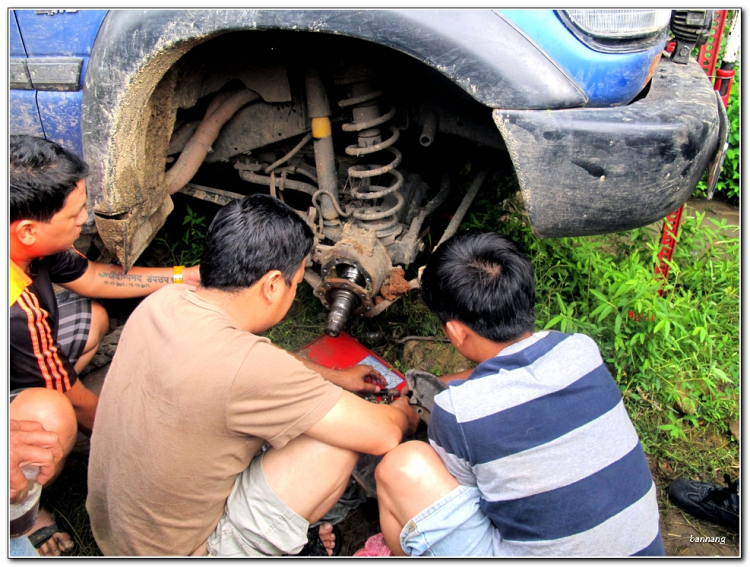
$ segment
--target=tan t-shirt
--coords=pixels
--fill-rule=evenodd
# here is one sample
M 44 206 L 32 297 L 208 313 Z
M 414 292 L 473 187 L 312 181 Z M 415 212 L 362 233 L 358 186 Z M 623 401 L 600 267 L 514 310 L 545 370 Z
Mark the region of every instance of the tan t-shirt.
M 224 505 L 237 475 L 244 470 L 265 441 L 278 449 L 317 423 L 339 400 L 342 390 L 312 371 L 288 353 L 272 345 L 269 340 L 241 330 L 229 314 L 200 298 L 189 286 L 172 284 L 146 298 L 131 316 L 124 330 L 101 393 L 92 437 L 88 476 L 88 497 L 86 505 L 96 541 L 104 555 L 177 555 L 206 554 L 205 542 L 223 514 Z

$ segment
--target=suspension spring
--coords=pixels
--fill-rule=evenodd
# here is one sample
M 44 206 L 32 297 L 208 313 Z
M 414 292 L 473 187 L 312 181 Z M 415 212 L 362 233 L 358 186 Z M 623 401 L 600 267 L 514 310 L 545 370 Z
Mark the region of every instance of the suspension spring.
M 352 108 L 353 121 L 342 126 L 343 131 L 358 133 L 358 144 L 350 145 L 344 150 L 348 155 L 359 158 L 378 152 L 390 153 L 392 160 L 387 165 L 358 164 L 348 169 L 349 177 L 359 183 L 352 182 L 352 188 L 349 194 L 353 199 L 369 202 L 366 206 L 357 208 L 352 214 L 360 227 L 374 230 L 377 238 L 395 237 L 403 230 L 399 220 L 399 214 L 404 206 L 404 200 L 399 191 L 404 183 L 403 175 L 395 168 L 400 164 L 402 156 L 399 150 L 392 145 L 399 139 L 399 130 L 393 125 L 387 126 L 391 136 L 384 140 L 380 126 L 391 120 L 397 114 L 394 105 L 383 115 L 378 103 L 385 91 L 374 89 L 369 81 L 365 80 L 349 85 L 350 98 L 339 101 L 338 105 L 342 108 Z M 387 173 L 393 178 L 390 186 L 372 185 L 372 179 Z

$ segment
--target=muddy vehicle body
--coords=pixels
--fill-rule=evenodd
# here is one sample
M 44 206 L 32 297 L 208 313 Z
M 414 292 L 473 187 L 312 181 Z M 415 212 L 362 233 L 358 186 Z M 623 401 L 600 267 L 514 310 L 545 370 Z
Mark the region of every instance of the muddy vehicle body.
M 251 192 L 270 192 L 295 208 L 315 231 L 318 240 L 305 277 L 330 313 L 327 332 L 335 336 L 351 315 L 375 316 L 417 283 L 403 280 L 401 267 L 411 265 L 426 246 L 424 236 L 430 217 L 452 189 L 441 154 L 428 154 L 444 140 L 461 139 L 477 149 L 474 179 L 444 236 L 454 232 L 496 157 L 510 154 L 533 229 L 542 237 L 600 234 L 643 226 L 665 216 L 687 200 L 720 145 L 721 104 L 700 67 L 693 60 L 681 65 L 662 55 L 671 13 L 645 15 L 639 23 L 626 25 L 617 10 L 264 10 L 11 10 L 10 132 L 42 135 L 82 154 L 93 170 L 87 181 L 91 213 L 85 231 L 98 234 L 106 247 L 127 270 L 148 245 L 173 209 L 172 194 L 179 192 L 222 205 Z M 680 21 L 688 45 L 701 20 L 687 10 Z M 609 13 L 614 30 L 595 28 L 593 12 Z

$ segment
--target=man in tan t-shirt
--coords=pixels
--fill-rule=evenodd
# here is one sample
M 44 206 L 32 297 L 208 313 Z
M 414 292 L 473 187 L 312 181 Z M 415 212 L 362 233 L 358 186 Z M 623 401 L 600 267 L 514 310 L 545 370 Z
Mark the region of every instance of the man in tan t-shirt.
M 95 538 L 104 555 L 277 555 L 298 553 L 306 542 L 308 526 L 323 517 L 342 495 L 360 452 L 381 455 L 397 446 L 405 433 L 415 430 L 419 420 L 404 397 L 389 405 L 372 404 L 349 392 L 376 391 L 378 386 L 364 382 L 368 375 L 379 377 L 371 367 L 359 366 L 337 372 L 298 358 L 257 335 L 278 323 L 287 313 L 303 276 L 305 261 L 313 245 L 313 233 L 293 210 L 270 196 L 254 195 L 222 208 L 209 228 L 200 269 L 201 284 L 197 289 L 182 285 L 167 286 L 141 303 L 126 325 L 100 397 L 89 462 L 87 508 Z M 329 551 L 334 544 L 330 526 L 319 536 Z

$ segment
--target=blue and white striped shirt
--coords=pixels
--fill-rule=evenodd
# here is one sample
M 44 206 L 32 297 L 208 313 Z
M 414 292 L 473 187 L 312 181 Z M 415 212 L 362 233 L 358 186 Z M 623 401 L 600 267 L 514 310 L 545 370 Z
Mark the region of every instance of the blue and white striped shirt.
M 477 486 L 481 493 L 480 506 L 496 527 L 495 555 L 615 556 L 638 555 L 665 555 L 660 533 L 656 491 L 641 443 L 626 411 L 618 387 L 604 365 L 597 344 L 587 336 L 544 331 L 508 347 L 497 356 L 481 363 L 467 380 L 450 382 L 449 389 L 436 396 L 428 432 L 430 443 L 461 485 Z

